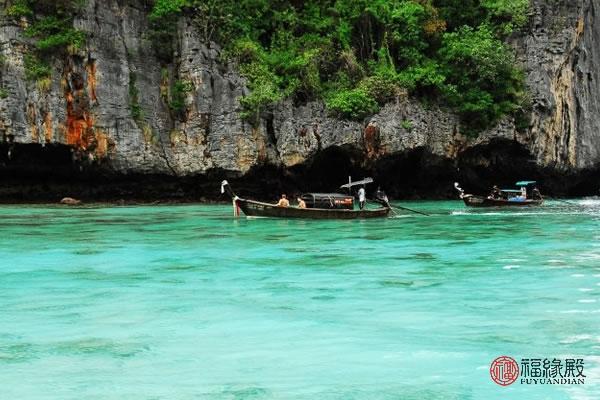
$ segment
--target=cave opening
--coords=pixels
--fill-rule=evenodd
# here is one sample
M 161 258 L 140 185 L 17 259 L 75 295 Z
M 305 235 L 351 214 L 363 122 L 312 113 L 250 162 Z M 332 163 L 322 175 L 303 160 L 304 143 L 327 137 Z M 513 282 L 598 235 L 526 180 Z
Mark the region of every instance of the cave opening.
M 325 149 L 319 152 L 310 159 L 301 165 L 290 168 L 291 177 L 295 185 L 300 188 L 305 192 L 338 192 L 340 186 L 348 182 L 348 177 L 351 176 L 354 181 L 360 180 L 370 175 L 370 170 L 364 167 L 362 162 L 364 157 L 363 153 L 353 148 L 333 146 Z
M 423 147 L 415 149 L 400 153 L 383 157 L 376 162 L 373 175 L 377 182 L 392 198 L 403 199 L 440 198 L 453 197 L 452 184 L 456 175 L 456 169 L 452 160 L 435 155 Z
M 37 179 L 66 178 L 70 177 L 77 169 L 73 164 L 73 155 L 71 146 L 59 144 L 49 144 L 45 145 L 37 144 L 25 144 L 5 142 L 0 144 L 0 175 L 4 179 L 17 178 L 24 179 L 33 178 Z
M 500 139 L 495 139 L 486 144 L 475 146 L 463 152 L 458 159 L 457 168 L 457 179 L 466 191 L 472 193 L 488 193 L 493 185 L 510 188 L 519 180 L 535 180 L 539 182 L 541 188 L 551 185 L 551 176 L 544 177 L 541 170 L 538 166 L 534 157 L 527 148 L 518 142 Z

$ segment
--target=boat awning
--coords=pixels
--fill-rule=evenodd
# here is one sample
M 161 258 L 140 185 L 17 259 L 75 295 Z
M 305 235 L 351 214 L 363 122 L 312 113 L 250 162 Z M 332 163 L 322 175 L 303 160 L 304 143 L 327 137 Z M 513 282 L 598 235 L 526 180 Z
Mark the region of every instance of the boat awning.
M 527 186 L 532 184 L 536 184 L 538 182 L 534 181 L 520 181 L 516 183 L 516 186 Z
M 366 178 L 364 179 L 359 181 L 351 182 L 347 184 L 341 185 L 340 188 L 350 188 L 354 186 L 363 185 L 374 182 L 372 178 Z
M 521 193 L 521 190 L 511 189 L 501 189 L 501 192 L 512 193 Z
M 339 193 L 305 193 L 301 195 L 304 196 L 312 196 L 316 198 L 342 198 L 353 197 L 348 195 Z

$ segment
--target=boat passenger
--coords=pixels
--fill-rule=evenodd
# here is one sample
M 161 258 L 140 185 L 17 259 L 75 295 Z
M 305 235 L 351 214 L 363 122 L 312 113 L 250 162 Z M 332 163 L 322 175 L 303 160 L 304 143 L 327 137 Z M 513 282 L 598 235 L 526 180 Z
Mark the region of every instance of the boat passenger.
M 502 193 L 500 189 L 499 189 L 497 185 L 494 185 L 493 187 L 490 195 L 489 198 L 494 199 L 499 199 L 502 197 Z
M 385 205 L 387 205 L 389 202 L 388 198 L 384 191 L 380 188 L 382 187 L 378 187 L 376 192 L 375 195 L 375 199 L 381 203 Z
M 366 200 L 366 195 L 364 185 L 360 188 L 358 192 L 359 204 L 360 211 L 361 210 L 363 210 Z
M 286 194 L 282 194 L 280 199 L 278 203 L 277 202 L 277 206 L 282 207 L 289 207 L 289 201 L 287 198 Z
M 306 204 L 304 200 L 302 200 L 299 196 L 297 199 L 298 204 L 298 208 L 306 208 Z

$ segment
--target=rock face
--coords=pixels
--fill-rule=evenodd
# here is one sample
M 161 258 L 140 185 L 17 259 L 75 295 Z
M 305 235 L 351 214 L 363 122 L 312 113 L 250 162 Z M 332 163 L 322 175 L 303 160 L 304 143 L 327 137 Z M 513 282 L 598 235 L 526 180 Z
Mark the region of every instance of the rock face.
M 600 48 L 597 44 L 600 39 L 600 5 L 596 0 L 558 1 L 547 1 L 535 0 L 533 4 L 533 12 L 531 30 L 523 42 L 524 60 L 527 66 L 528 80 L 533 96 L 534 108 L 529 144 L 539 163 L 562 169 L 583 169 L 597 166 L 600 160 L 600 103 L 598 99 L 600 95 Z
M 90 166 L 121 175 L 129 174 L 181 176 L 205 175 L 220 171 L 239 176 L 266 165 L 288 171 L 309 162 L 329 148 L 342 148 L 359 155 L 357 163 L 368 170 L 382 160 L 417 150 L 457 168 L 462 157 L 474 149 L 501 141 L 520 147 L 538 167 L 570 174 L 600 166 L 600 46 L 600 7 L 595 0 L 533 0 L 529 29 L 523 36 L 514 38 L 514 45 L 525 67 L 533 105 L 530 128 L 520 133 L 511 120 L 506 120 L 473 140 L 462 135 L 456 115 L 433 107 L 426 108 L 414 99 L 402 98 L 385 106 L 378 114 L 362 122 L 343 121 L 328 116 L 323 103 L 313 102 L 299 106 L 286 101 L 276 105 L 255 128 L 242 120 L 240 100 L 248 90 L 234 66 L 223 62 L 218 45 L 203 42 L 186 19 L 179 20 L 175 62 L 162 68 L 148 39 L 148 4 L 142 0 L 88 0 L 85 10 L 75 18 L 75 27 L 88 33 L 86 48 L 79 53 L 55 60 L 51 84 L 44 86 L 25 80 L 24 61 L 31 44 L 23 35 L 23 23 L 5 17 L 0 21 L 1 83 L 7 95 L 0 99 L 0 139 L 7 150 L 0 158 L 4 167 L 11 164 L 12 153 L 26 144 L 69 145 L 74 163 L 81 170 Z M 177 114 L 168 107 L 175 80 L 191 82 L 191 90 L 185 92 L 185 109 Z M 482 157 L 469 157 L 479 163 L 490 163 Z

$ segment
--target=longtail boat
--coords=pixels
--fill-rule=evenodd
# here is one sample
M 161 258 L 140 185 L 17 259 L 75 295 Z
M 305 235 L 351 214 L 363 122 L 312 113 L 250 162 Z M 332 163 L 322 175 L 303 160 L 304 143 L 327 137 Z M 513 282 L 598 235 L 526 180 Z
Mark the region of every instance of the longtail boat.
M 278 205 L 241 198 L 235 194 L 228 182 L 224 180 L 221 186 L 221 193 L 226 193 L 231 197 L 234 209 L 234 216 L 240 216 L 240 209 L 246 216 L 255 217 L 292 218 L 317 219 L 359 219 L 387 217 L 392 210 L 386 196 L 376 199 L 380 206 L 373 209 L 354 209 L 354 196 L 337 193 L 306 193 L 299 197 L 307 204 L 305 208 L 291 206 L 283 207 Z M 372 179 L 368 178 L 364 180 L 343 185 L 342 188 L 347 188 L 372 182 Z
M 542 205 L 544 200 L 536 185 L 536 181 L 520 181 L 515 184 L 520 189 L 499 189 L 495 185 L 490 195 L 486 196 L 469 194 L 465 194 L 463 189 L 456 182 L 454 186 L 459 193 L 459 197 L 463 200 L 466 206 L 471 207 L 515 207 L 538 206 Z

